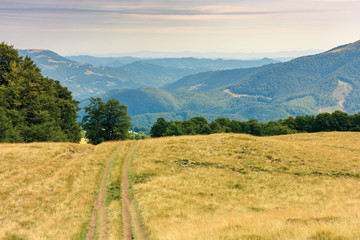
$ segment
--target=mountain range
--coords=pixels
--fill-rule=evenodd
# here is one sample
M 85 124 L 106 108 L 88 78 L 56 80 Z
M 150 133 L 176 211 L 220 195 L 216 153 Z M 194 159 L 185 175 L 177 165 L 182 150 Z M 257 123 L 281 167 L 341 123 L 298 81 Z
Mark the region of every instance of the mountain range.
M 184 58 L 174 59 L 145 59 L 129 57 L 113 58 L 98 58 L 90 56 L 77 56 L 63 57 L 56 53 L 48 50 L 34 49 L 19 50 L 20 55 L 24 56 L 29 55 L 33 60 L 41 69 L 44 75 L 54 79 L 58 80 L 72 92 L 74 97 L 79 100 L 87 99 L 91 96 L 96 96 L 112 89 L 129 88 L 136 88 L 148 86 L 153 87 L 159 87 L 174 82 L 183 77 L 188 75 L 205 71 L 247 67 L 252 66 L 260 66 L 278 61 L 266 58 L 258 60 L 233 60 Z
M 360 111 L 360 41 L 337 47 L 323 53 L 301 57 L 282 63 L 266 59 L 260 60 L 258 66 L 237 67 L 229 60 L 194 59 L 190 58 L 176 59 L 141 59 L 133 58 L 134 62 L 128 62 L 131 58 L 98 59 L 114 66 L 121 63 L 127 63 L 118 68 L 79 63 L 68 60 L 67 65 L 82 69 L 84 75 L 88 70 L 96 74 L 87 74 L 101 77 L 98 74 L 115 69 L 127 69 L 128 73 L 136 74 L 140 72 L 149 74 L 155 78 L 150 79 L 146 77 L 135 80 L 125 80 L 120 84 L 110 86 L 96 92 L 105 100 L 111 98 L 116 98 L 123 104 L 127 105 L 129 114 L 132 118 L 134 126 L 151 126 L 158 117 L 162 116 L 169 120 L 183 120 L 190 117 L 200 115 L 204 116 L 210 120 L 221 116 L 239 120 L 256 119 L 260 121 L 276 120 L 290 116 L 309 114 L 313 115 L 323 112 L 331 112 L 335 110 L 341 110 L 351 113 L 356 113 Z M 87 85 L 89 90 L 95 85 L 91 80 L 80 83 Z M 48 65 L 61 59 L 47 58 Z M 189 72 L 176 73 L 175 69 L 179 71 L 183 69 Z M 84 101 L 80 104 L 84 106 L 88 103 Z M 118 71 L 119 77 L 124 77 Z M 165 75 L 169 79 L 164 81 Z M 127 84 L 126 88 L 119 89 Z
M 260 121 L 276 120 L 290 116 L 310 114 L 315 115 L 322 112 L 331 112 L 335 110 L 340 110 L 352 113 L 360 112 L 360 41 L 354 43 L 340 46 L 320 54 L 301 57 L 284 63 L 276 63 L 254 68 L 216 71 L 205 72 L 185 77 L 173 83 L 164 86 L 161 90 L 145 88 L 133 90 L 112 90 L 103 95 L 104 98 L 115 98 L 128 105 L 134 119 L 143 125 L 150 125 L 154 120 L 154 116 L 167 116 L 181 120 L 188 115 L 202 115 L 206 114 L 212 116 L 229 116 L 234 119 L 256 119 Z M 142 107 L 136 100 L 144 97 L 151 106 Z

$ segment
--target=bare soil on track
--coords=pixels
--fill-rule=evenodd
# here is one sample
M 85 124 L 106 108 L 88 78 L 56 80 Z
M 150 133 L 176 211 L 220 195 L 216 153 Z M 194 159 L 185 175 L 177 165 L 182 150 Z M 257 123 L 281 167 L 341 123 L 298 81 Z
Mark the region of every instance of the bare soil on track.
M 90 222 L 89 221 L 88 230 L 86 236 L 86 240 L 91 240 L 95 239 L 104 240 L 108 239 L 108 227 L 106 199 L 106 190 L 107 180 L 111 170 L 114 161 L 115 161 L 119 151 L 122 149 L 122 146 L 117 146 L 113 153 L 110 157 L 106 164 L 101 180 L 98 193 L 95 201 Z
M 122 191 L 121 195 L 122 199 L 122 208 L 123 226 L 124 240 L 133 240 L 131 239 L 147 240 L 148 238 L 146 233 L 142 225 L 139 214 L 129 192 L 129 170 L 133 156 L 137 146 L 137 142 L 131 148 L 124 162 L 123 168 L 122 179 L 122 188 L 121 186 Z

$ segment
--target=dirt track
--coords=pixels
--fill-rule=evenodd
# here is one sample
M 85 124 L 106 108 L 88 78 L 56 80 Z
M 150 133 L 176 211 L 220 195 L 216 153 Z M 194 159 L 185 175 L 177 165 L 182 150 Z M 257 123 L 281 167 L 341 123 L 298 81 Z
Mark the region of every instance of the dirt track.
M 110 172 L 112 164 L 116 159 L 118 153 L 122 148 L 122 146 L 118 146 L 110 157 L 106 164 L 101 180 L 98 194 L 95 201 L 93 210 L 90 222 L 88 226 L 88 230 L 86 236 L 86 240 L 93 240 L 97 235 L 97 239 L 104 240 L 108 239 L 107 217 L 106 196 L 106 187 L 108 176 Z
M 133 240 L 131 239 L 147 240 L 148 238 L 144 230 L 139 216 L 135 206 L 131 201 L 129 190 L 129 168 L 135 151 L 137 146 L 137 143 L 131 147 L 123 165 L 122 180 L 122 188 L 121 186 L 122 191 L 121 195 L 122 199 L 122 210 L 123 224 L 124 240 Z
M 134 145 L 130 150 L 125 160 L 123 165 L 122 178 L 122 183 L 121 187 L 122 191 L 121 193 L 122 205 L 123 230 L 124 236 L 123 240 L 132 240 L 133 238 L 131 228 L 130 204 L 129 187 L 129 178 L 128 176 L 130 163 L 136 146 Z
M 123 240 L 129 240 L 136 239 L 143 240 L 147 240 L 148 238 L 143 228 L 136 206 L 132 202 L 129 191 L 129 170 L 132 159 L 138 143 L 134 143 L 130 148 L 123 163 L 122 170 L 121 196 L 122 206 L 123 232 Z M 102 240 L 107 240 L 109 232 L 108 225 L 106 199 L 106 190 L 107 180 L 114 162 L 118 156 L 120 151 L 124 148 L 120 145 L 113 153 L 107 162 L 100 182 L 99 191 L 95 201 L 91 219 L 88 226 L 88 230 L 86 236 L 86 240 L 93 240 L 97 239 Z

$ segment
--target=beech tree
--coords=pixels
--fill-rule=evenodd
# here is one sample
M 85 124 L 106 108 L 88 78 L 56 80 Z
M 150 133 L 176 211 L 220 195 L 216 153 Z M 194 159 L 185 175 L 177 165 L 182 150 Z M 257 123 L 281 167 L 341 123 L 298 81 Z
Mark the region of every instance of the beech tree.
M 18 51 L 13 47 L 2 42 L 0 45 L 0 142 L 24 142 L 47 141 L 67 141 L 78 142 L 80 139 L 80 125 L 76 122 L 78 107 L 78 102 L 72 99 L 71 92 L 68 91 L 66 87 L 61 86 L 59 82 L 43 76 L 40 69 L 34 63 L 30 57 L 24 57 L 19 56 Z
M 161 137 L 165 135 L 167 128 L 169 125 L 169 123 L 162 117 L 161 117 L 157 119 L 156 123 L 152 126 L 150 131 L 151 135 L 151 137 Z
M 109 99 L 106 103 L 100 98 L 92 98 L 91 96 L 89 106 L 85 107 L 84 109 L 86 113 L 82 120 L 82 124 L 83 128 L 86 132 L 86 136 L 91 144 L 98 144 L 104 141 L 119 140 L 124 140 L 129 138 L 129 129 L 131 125 L 129 116 L 127 116 L 127 106 L 120 104 L 119 100 L 113 99 Z

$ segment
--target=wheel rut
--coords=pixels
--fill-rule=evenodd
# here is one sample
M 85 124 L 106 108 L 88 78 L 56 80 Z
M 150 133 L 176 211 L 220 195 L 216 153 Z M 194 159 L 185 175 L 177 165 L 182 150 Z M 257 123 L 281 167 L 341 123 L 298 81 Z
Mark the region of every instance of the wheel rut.
M 143 228 L 141 220 L 135 205 L 132 200 L 129 190 L 129 170 L 134 153 L 136 149 L 138 143 L 135 143 L 131 148 L 128 153 L 125 160 L 123 165 L 121 193 L 122 201 L 122 206 L 123 228 L 124 240 L 130 240 L 135 239 L 144 240 L 148 240 L 147 234 Z
M 134 202 L 132 199 L 129 188 L 130 186 L 129 181 L 129 169 L 138 143 L 133 143 L 129 149 L 123 162 L 121 180 L 121 196 L 123 228 L 123 240 L 130 240 L 137 239 L 142 240 L 147 240 L 149 239 L 143 227 L 140 216 Z M 123 145 L 119 144 L 114 151 L 106 163 L 101 179 L 98 192 L 94 204 L 90 221 L 88 225 L 86 236 L 86 240 L 108 240 L 109 233 L 108 220 L 108 215 L 106 202 L 107 186 L 110 173 L 113 166 L 119 156 L 119 152 L 123 149 Z
M 122 145 L 118 145 L 111 155 L 109 159 L 106 163 L 105 168 L 102 175 L 98 193 L 95 200 L 93 209 L 86 236 L 86 240 L 92 240 L 96 239 L 101 240 L 108 240 L 108 227 L 106 199 L 106 190 L 107 180 L 111 170 L 112 165 L 117 158 L 119 152 L 123 149 Z

